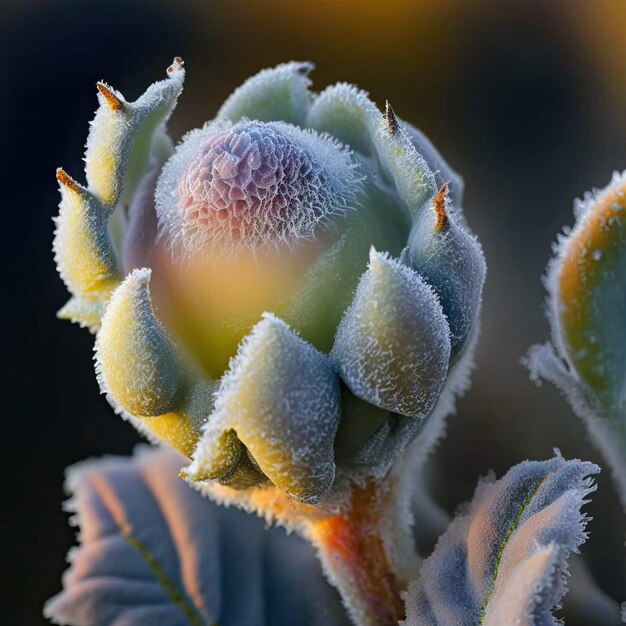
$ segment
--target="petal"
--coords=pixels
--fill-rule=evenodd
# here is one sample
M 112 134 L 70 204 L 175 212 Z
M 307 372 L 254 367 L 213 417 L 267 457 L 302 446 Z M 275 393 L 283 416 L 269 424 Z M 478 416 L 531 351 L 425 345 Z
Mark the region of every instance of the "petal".
M 340 417 L 339 383 L 326 357 L 304 341 L 282 321 L 266 313 L 264 319 L 256 325 L 240 347 L 238 354 L 222 381 L 216 400 L 215 410 L 209 419 L 202 439 L 194 455 L 194 463 L 185 471 L 192 480 L 204 480 L 213 476 L 217 434 L 232 428 L 262 471 L 272 483 L 298 500 L 315 503 L 331 488 L 335 473 L 333 444 Z
M 301 127 L 310 106 L 311 97 L 309 89 L 311 82 L 308 76 L 314 66 L 307 62 L 289 62 L 270 69 L 263 70 L 243 83 L 223 104 L 217 115 L 217 119 L 228 119 L 234 123 L 243 118 L 262 121 L 284 121 Z
M 446 377 L 450 354 L 449 328 L 436 295 L 417 273 L 391 258 L 372 250 L 369 268 L 360 281 L 354 300 L 340 324 L 331 356 L 346 384 L 355 395 L 381 408 L 407 416 L 423 416 L 429 413 L 438 397 Z
M 375 157 L 382 167 L 386 175 L 392 177 L 399 195 L 413 216 L 418 215 L 425 204 L 436 194 L 437 188 L 435 177 L 423 156 L 418 153 L 410 137 L 399 122 L 389 105 L 385 117 L 364 92 L 351 85 L 340 83 L 326 89 L 315 99 L 307 118 L 307 125 L 321 131 L 326 131 L 354 149 L 366 155 Z
M 128 273 L 133 269 L 144 267 L 151 267 L 153 263 L 153 256 L 158 234 L 158 224 L 155 207 L 155 193 L 156 183 L 161 169 L 156 167 L 147 174 L 141 182 L 128 210 L 128 222 L 122 245 L 122 261 L 124 272 Z
M 387 475 L 394 462 L 420 429 L 421 421 L 413 418 L 399 415 L 377 407 L 355 396 L 346 387 L 342 385 L 342 417 L 335 441 L 335 450 L 338 468 L 356 482 L 364 481 L 370 478 L 380 479 Z

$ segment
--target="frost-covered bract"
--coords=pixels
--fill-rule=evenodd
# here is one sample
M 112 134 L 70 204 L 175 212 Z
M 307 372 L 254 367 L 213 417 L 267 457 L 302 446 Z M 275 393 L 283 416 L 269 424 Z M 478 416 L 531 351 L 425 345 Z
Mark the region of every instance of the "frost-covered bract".
M 407 416 L 425 417 L 432 408 L 443 385 L 448 368 L 450 353 L 449 327 L 435 293 L 419 275 L 404 265 L 372 250 L 368 270 L 362 277 L 353 302 L 339 326 L 332 356 L 344 381 L 355 395 L 381 408 Z

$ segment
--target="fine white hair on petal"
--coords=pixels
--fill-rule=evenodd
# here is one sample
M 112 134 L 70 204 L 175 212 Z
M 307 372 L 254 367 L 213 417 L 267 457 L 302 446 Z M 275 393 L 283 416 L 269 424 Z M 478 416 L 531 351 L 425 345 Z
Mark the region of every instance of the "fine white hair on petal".
M 283 242 L 291 244 L 300 239 L 311 238 L 318 226 L 328 225 L 335 217 L 344 215 L 356 206 L 362 178 L 350 151 L 330 136 L 299 128 L 282 122 L 246 121 L 232 125 L 228 122 L 217 122 L 189 134 L 166 165 L 157 185 L 156 204 L 161 234 L 167 238 L 172 246 L 187 255 L 200 251 L 209 253 L 216 249 L 234 252 L 240 249 L 256 250 Z

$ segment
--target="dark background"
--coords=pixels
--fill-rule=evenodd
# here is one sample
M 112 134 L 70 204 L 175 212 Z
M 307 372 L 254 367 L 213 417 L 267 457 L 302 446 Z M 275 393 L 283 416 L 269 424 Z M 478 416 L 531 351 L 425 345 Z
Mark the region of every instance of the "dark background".
M 438 500 L 450 510 L 472 494 L 478 475 L 493 467 L 499 475 L 524 458 L 546 458 L 557 445 L 566 457 L 581 457 L 604 464 L 566 404 L 551 387 L 534 388 L 518 361 L 531 343 L 547 339 L 548 327 L 542 312 L 544 295 L 540 281 L 557 231 L 572 220 L 572 200 L 594 186 L 605 186 L 614 170 L 626 167 L 626 4 L 620 1 L 486 2 L 247 0 L 176 2 L 5 1 L 0 7 L 0 119 L 1 136 L 4 309 L 3 389 L 2 482 L 3 594 L 3 623 L 39 625 L 42 602 L 60 589 L 65 553 L 74 540 L 61 506 L 64 467 L 88 456 L 130 452 L 140 437 L 114 414 L 98 391 L 92 365 L 93 338 L 85 331 L 55 319 L 55 312 L 68 297 L 51 260 L 52 221 L 59 199 L 53 171 L 60 164 L 81 181 L 83 146 L 96 103 L 95 80 L 106 79 L 132 100 L 179 54 L 185 59 L 189 77 L 170 127 L 173 138 L 211 118 L 228 93 L 256 70 L 290 59 L 315 61 L 315 88 L 340 80 L 349 80 L 368 90 L 380 105 L 388 97 L 398 114 L 424 130 L 466 179 L 465 213 L 483 243 L 489 264 L 482 335 L 473 387 L 448 425 L 449 435 L 436 454 Z M 592 537 L 583 551 L 606 590 L 618 598 L 626 587 L 623 545 L 624 522 L 606 470 L 588 511 L 597 517 L 590 527 Z

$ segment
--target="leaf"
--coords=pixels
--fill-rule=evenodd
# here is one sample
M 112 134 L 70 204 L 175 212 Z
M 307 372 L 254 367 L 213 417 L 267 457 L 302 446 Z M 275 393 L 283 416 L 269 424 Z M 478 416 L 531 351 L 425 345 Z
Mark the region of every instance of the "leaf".
M 558 623 L 552 614 L 566 590 L 564 576 L 567 572 L 567 557 L 587 538 L 584 529 L 588 518 L 579 511 L 588 496 L 595 488 L 589 476 L 599 472 L 599 468 L 593 464 L 576 460 L 568 461 L 558 456 L 550 460 L 541 462 L 526 461 L 514 467 L 498 482 L 491 476 L 481 482 L 467 510 L 459 513 L 446 532 L 441 536 L 433 553 L 423 564 L 419 579 L 410 585 L 407 600 L 407 619 L 404 626 L 476 625 L 494 626 L 513 623 L 526 626 L 546 626 Z
M 550 261 L 545 282 L 548 293 L 549 318 L 552 337 L 551 343 L 531 347 L 524 361 L 534 381 L 548 380 L 557 386 L 581 419 L 612 470 L 622 505 L 626 510 L 626 220 L 626 173 L 615 173 L 610 184 L 603 190 L 588 194 L 575 204 L 576 225 L 557 238 L 554 258 Z
M 348 623 L 336 593 L 325 581 L 312 549 L 302 540 L 279 529 L 266 530 L 261 520 L 236 510 L 219 507 L 191 489 L 177 474 L 185 459 L 169 448 L 140 448 L 133 457 L 112 457 L 82 463 L 68 470 L 67 487 L 72 496 L 67 508 L 74 513 L 81 545 L 69 553 L 70 567 L 64 577 L 63 591 L 46 603 L 43 613 L 55 623 L 76 626 L 209 626 L 250 626 L 299 624 L 308 625 L 344 625 Z

